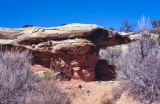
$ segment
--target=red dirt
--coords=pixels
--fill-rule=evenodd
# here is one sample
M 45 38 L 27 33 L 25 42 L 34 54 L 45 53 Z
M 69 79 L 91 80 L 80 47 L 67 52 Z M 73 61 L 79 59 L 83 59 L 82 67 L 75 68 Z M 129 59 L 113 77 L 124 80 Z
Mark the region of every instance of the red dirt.
M 61 81 L 63 82 L 59 82 L 58 84 L 63 91 L 67 92 L 71 95 L 72 99 L 73 102 L 71 103 L 76 104 L 102 104 L 102 102 L 104 95 L 108 94 L 112 94 L 111 93 L 113 89 L 114 88 L 119 85 L 119 83 L 111 81 L 102 81 L 104 82 L 100 81 L 88 82 L 78 81 Z

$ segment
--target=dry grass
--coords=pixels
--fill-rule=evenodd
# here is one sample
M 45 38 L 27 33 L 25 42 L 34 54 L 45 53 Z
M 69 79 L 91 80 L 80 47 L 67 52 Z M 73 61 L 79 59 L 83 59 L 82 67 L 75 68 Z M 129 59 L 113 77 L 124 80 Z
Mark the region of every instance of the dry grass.
M 66 93 L 63 93 L 57 86 L 55 81 L 41 81 L 41 82 L 33 84 L 31 88 L 31 90 L 26 98 L 26 100 L 25 104 L 71 104 L 70 96 Z

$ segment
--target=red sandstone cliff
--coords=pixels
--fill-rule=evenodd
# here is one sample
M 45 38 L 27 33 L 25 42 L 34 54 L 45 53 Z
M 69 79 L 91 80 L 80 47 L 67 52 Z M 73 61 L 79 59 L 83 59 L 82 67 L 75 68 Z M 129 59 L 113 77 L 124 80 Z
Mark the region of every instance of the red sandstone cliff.
M 10 49 L 15 50 L 29 50 L 32 54 L 33 56 L 32 61 L 33 71 L 36 65 L 38 65 L 45 69 L 47 68 L 63 72 L 69 77 L 72 79 L 78 79 L 88 81 L 94 80 L 95 78 L 95 67 L 99 59 L 99 51 L 101 47 L 111 46 L 121 44 L 127 43 L 130 41 L 128 38 L 124 37 L 113 31 L 96 25 L 82 24 L 70 24 L 58 27 L 48 28 L 32 27 L 20 29 L 0 29 L 1 40 L 0 41 L 1 46 L 2 50 Z

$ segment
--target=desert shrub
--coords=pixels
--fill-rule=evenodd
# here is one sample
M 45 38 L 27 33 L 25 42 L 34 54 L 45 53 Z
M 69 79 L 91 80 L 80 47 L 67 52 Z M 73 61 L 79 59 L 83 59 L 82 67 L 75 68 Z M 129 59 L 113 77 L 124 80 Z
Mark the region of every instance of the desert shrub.
M 51 84 L 46 82 L 43 80 L 35 78 L 35 75 L 31 72 L 30 71 L 30 54 L 29 56 L 28 52 L 20 52 L 22 53 L 14 52 L 10 52 L 6 51 L 4 52 L 0 51 L 0 104 L 65 104 L 70 104 L 70 100 L 67 94 L 63 93 L 58 89 L 54 83 Z M 30 102 L 28 103 L 28 101 L 32 101 L 34 102 Z M 35 100 L 34 99 L 34 98 L 39 98 Z M 30 100 L 27 99 L 30 98 Z
M 26 104 L 71 104 L 70 97 L 69 98 L 68 94 L 62 92 L 57 88 L 56 83 L 57 82 L 51 81 L 41 81 L 40 83 L 36 83 L 32 86 L 31 90 L 26 98 Z
M 152 20 L 151 23 L 153 28 L 157 28 L 160 27 L 160 20 Z
M 135 25 L 127 20 L 124 20 L 121 27 L 120 26 L 120 31 L 129 32 L 133 32 Z
M 118 45 L 116 46 L 108 47 L 104 49 L 101 49 L 99 53 L 100 57 L 100 59 L 104 59 L 107 60 L 110 65 L 114 65 L 114 60 L 116 60 L 123 54 L 125 54 L 125 50 L 127 49 L 127 45 Z
M 148 31 L 149 23 L 150 19 L 149 21 L 149 17 L 144 16 L 143 15 L 139 21 L 138 20 L 138 25 L 140 29 L 140 32 L 143 32 Z
M 27 52 L 18 53 L 14 52 L 2 52 L 1 50 L 0 55 L 0 103 L 3 104 L 13 104 L 22 103 L 20 102 L 24 100 L 25 93 L 27 90 L 26 88 L 31 77 L 31 74 L 29 70 L 29 62 L 27 56 L 29 55 L 25 53 Z
M 109 29 L 114 31 L 115 29 L 111 27 L 110 29 L 109 27 Z
M 33 27 L 33 25 L 32 25 L 27 24 L 21 27 L 24 27 L 22 28 Z
M 140 100 L 146 104 L 150 104 L 157 101 L 160 101 L 160 58 L 160 46 L 157 45 L 154 40 L 148 37 L 142 39 L 138 41 L 130 44 L 128 51 L 129 51 L 126 55 L 122 56 L 115 62 L 117 67 L 117 78 L 121 80 L 122 80 L 123 84 L 122 84 L 124 88 L 128 89 L 131 94 L 136 98 Z
M 124 88 L 128 90 L 130 94 L 142 102 L 146 104 L 153 104 L 160 101 L 160 56 L 160 47 L 158 44 L 158 39 L 152 37 L 147 28 L 147 20 L 144 18 L 142 18 L 139 23 L 140 28 L 142 32 L 141 33 L 142 35 L 140 40 L 134 42 L 129 45 L 128 52 L 120 57 L 115 61 L 117 68 L 117 79 L 121 80 L 123 84 L 122 85 Z
M 68 24 L 62 23 L 64 24 L 60 24 L 59 26 L 64 26 Z
M 54 75 L 54 71 L 50 71 L 52 70 L 44 72 L 44 79 L 47 80 L 51 80 L 52 79 Z
M 152 20 L 151 22 L 153 30 L 152 28 L 151 32 L 154 33 L 159 34 L 160 36 L 160 20 Z

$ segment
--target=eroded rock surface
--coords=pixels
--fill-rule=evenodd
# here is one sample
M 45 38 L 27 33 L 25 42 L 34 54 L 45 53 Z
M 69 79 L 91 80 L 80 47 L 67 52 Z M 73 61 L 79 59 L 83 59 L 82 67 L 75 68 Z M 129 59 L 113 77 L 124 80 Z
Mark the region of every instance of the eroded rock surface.
M 23 31 L 23 29 L 19 28 L 21 29 L 18 29 L 14 28 L 16 29 L 10 28 L 0 28 L 0 39 L 16 39 L 17 36 L 19 36 L 21 31 Z
M 1 29 L 0 34 L 3 34 L 3 36 L 6 36 L 5 40 L 7 40 L 4 45 L 4 40 L 0 40 L 0 43 L 4 50 L 9 47 L 10 48 L 14 48 L 23 50 L 27 49 L 28 50 L 32 53 L 33 58 L 32 59 L 32 65 L 34 66 L 39 65 L 46 68 L 54 70 L 63 72 L 69 77 L 72 79 L 78 79 L 86 81 L 90 81 L 95 79 L 95 67 L 99 59 L 99 49 L 102 47 L 110 46 L 127 43 L 131 41 L 126 37 L 122 36 L 115 32 L 96 25 L 84 24 L 70 24 L 68 25 L 62 26 L 49 28 L 33 27 L 25 28 L 17 30 L 13 29 L 7 30 L 9 31 L 6 35 L 6 29 Z M 12 38 L 8 37 L 8 36 L 12 35 Z

